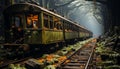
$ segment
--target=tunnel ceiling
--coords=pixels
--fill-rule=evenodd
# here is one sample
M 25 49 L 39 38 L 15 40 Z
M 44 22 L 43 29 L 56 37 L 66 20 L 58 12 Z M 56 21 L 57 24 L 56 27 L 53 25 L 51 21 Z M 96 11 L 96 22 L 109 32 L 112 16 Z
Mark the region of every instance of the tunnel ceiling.
M 120 5 L 119 2 L 120 4 L 120 0 L 85 0 L 88 1 L 94 1 L 107 5 L 107 7 L 109 10 L 109 12 L 111 16 L 110 16 L 112 20 L 112 25 L 115 25 L 113 26 L 118 25 L 119 27 L 120 20 L 120 16 L 119 18 L 120 14 L 120 7 L 119 9 Z

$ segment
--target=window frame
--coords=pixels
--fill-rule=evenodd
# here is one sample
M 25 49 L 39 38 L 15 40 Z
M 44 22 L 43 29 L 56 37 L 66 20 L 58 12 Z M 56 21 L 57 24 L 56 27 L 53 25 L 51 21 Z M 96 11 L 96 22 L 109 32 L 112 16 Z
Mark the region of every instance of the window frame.
M 53 16 L 49 16 L 49 29 L 52 29 L 50 30 L 54 29 L 54 23 Z
M 26 20 L 25 27 L 25 28 L 29 29 L 37 29 L 41 28 L 39 18 L 39 14 L 37 13 L 28 13 L 26 14 L 25 15 Z M 28 20 L 27 22 L 28 15 L 32 15 L 33 17 L 37 15 L 37 20 L 34 20 L 33 18 L 32 23 L 32 27 L 28 28 L 30 27 L 27 27 Z M 34 26 L 33 28 L 34 22 L 35 21 L 37 21 L 36 26 L 36 28 Z M 41 23 L 41 25 L 42 25 L 42 24 Z
M 45 13 L 43 13 L 43 28 L 48 29 L 50 28 L 49 21 L 49 15 Z M 45 18 L 46 15 L 47 18 Z M 46 19 L 46 23 L 45 21 Z M 47 24 L 47 25 L 46 26 L 46 24 Z
M 17 14 L 13 15 L 11 15 L 12 19 L 11 17 L 11 26 L 14 27 L 19 28 L 23 28 L 22 21 L 22 17 L 21 17 Z M 16 20 L 15 19 L 16 17 L 19 18 L 19 26 L 16 26 Z

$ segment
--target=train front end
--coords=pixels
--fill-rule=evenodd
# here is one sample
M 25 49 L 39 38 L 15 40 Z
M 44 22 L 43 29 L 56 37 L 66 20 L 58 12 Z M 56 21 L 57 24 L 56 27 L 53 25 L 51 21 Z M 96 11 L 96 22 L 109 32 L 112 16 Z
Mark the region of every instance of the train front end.
M 41 21 L 39 17 L 40 15 L 40 9 L 37 8 L 29 4 L 15 4 L 5 9 L 4 13 L 5 25 L 4 23 L 5 29 L 5 42 L 8 43 L 24 44 L 40 44 L 41 42 L 41 25 L 39 25 Z

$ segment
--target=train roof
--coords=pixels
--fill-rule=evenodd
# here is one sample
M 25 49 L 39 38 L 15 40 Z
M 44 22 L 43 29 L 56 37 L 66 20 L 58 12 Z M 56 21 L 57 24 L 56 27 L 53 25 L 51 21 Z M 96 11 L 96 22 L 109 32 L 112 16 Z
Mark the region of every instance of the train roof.
M 19 4 L 15 4 L 8 7 L 4 12 L 5 13 L 11 13 L 24 12 L 24 13 L 27 12 L 25 13 L 30 12 L 37 12 L 35 13 L 39 12 L 38 13 L 41 11 L 44 11 L 51 14 L 56 16 L 71 23 L 79 27 L 82 27 L 80 28 L 87 30 L 88 31 L 90 30 L 88 30 L 84 27 L 80 25 L 79 24 L 67 19 L 68 18 L 62 17 L 62 16 L 57 14 L 42 7 L 41 6 L 29 3 L 17 3 Z

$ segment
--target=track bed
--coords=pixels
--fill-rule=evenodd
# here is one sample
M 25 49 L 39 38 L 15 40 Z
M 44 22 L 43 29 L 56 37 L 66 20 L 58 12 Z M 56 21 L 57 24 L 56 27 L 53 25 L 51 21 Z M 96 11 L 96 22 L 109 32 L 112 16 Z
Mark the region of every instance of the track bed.
M 91 67 L 94 67 L 92 66 L 93 62 L 94 58 L 93 60 L 94 56 L 94 50 L 95 44 L 96 43 L 92 42 L 86 45 L 82 48 L 77 51 L 69 57 L 68 56 L 68 60 L 67 58 L 60 66 L 60 69 L 91 69 L 89 68 L 95 69 Z

